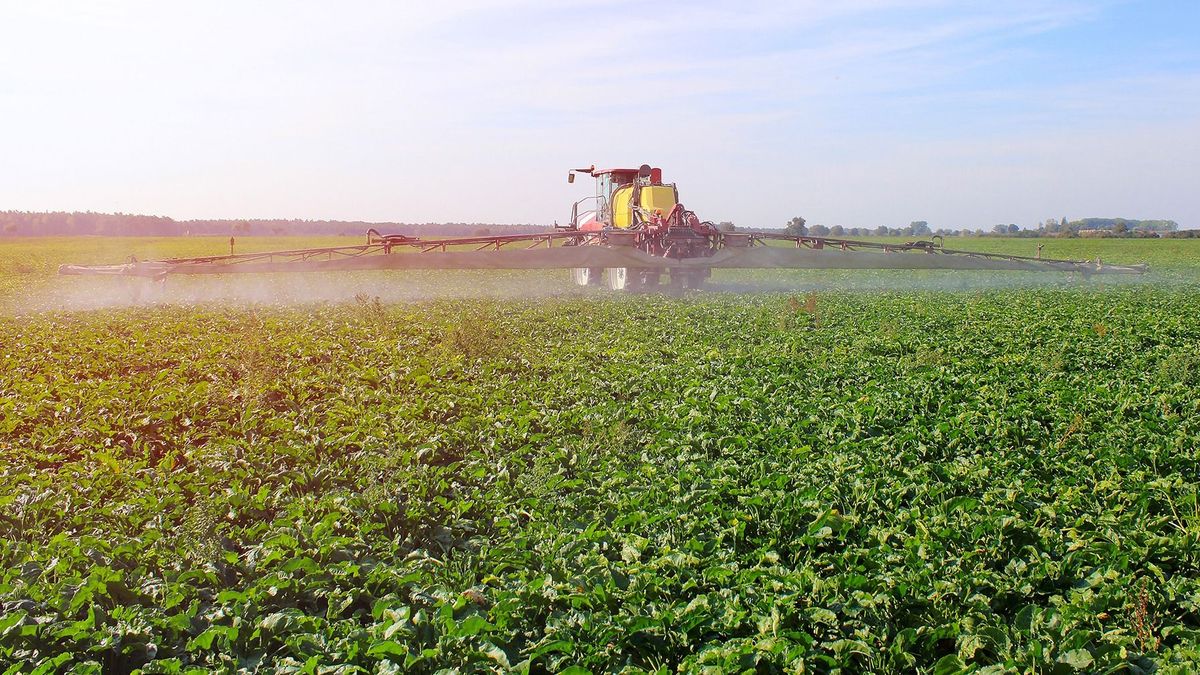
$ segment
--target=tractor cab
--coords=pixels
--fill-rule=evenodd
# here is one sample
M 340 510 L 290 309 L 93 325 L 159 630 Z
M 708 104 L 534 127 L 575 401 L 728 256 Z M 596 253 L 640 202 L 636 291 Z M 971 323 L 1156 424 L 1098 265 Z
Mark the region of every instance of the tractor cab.
M 654 214 L 664 215 L 669 214 L 679 201 L 676 185 L 662 183 L 662 170 L 645 164 L 636 169 L 619 168 L 615 169 L 576 169 L 569 173 L 568 181 L 573 183 L 576 172 L 592 176 L 596 179 L 596 190 L 594 195 L 581 199 L 573 204 L 571 220 L 568 229 L 590 231 L 614 228 L 619 229 L 630 229 L 640 227 Z

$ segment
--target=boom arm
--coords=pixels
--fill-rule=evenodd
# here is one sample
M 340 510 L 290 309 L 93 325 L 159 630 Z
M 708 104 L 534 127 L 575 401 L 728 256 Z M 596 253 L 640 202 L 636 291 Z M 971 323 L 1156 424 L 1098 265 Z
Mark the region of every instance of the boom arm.
M 175 274 L 207 274 L 334 271 L 385 269 L 491 269 L 668 268 L 697 269 L 710 268 L 995 270 L 1057 272 L 1078 272 L 1082 274 L 1141 274 L 1147 272 L 1147 265 L 1115 265 L 1089 260 L 1051 259 L 947 249 L 938 242 L 924 241 L 895 244 L 767 232 L 717 233 L 710 255 L 680 258 L 652 255 L 638 248 L 640 232 L 632 231 L 561 232 L 424 240 L 398 235 L 382 235 L 370 229 L 366 244 L 190 258 L 177 258 L 112 265 L 62 265 L 58 272 L 63 275 L 109 275 L 160 278 Z M 784 245 L 766 245 L 773 241 Z

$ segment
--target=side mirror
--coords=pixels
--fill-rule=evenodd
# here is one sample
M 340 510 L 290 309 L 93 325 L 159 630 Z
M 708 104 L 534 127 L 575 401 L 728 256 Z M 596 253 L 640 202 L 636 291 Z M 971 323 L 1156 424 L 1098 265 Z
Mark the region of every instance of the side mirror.
M 568 182 L 569 184 L 573 184 L 575 177 L 575 176 L 574 172 L 569 172 L 568 175 Z

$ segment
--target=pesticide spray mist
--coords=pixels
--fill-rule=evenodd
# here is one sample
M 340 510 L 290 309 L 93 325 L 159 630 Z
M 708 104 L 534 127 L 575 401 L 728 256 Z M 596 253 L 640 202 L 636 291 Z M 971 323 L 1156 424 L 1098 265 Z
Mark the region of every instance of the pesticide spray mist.
M 578 287 L 571 282 L 567 270 L 466 270 L 456 271 L 356 272 L 172 276 L 160 281 L 130 277 L 58 277 L 40 288 L 32 289 L 10 309 L 16 314 L 97 310 L 111 308 L 213 305 L 230 306 L 298 306 L 321 303 L 347 303 L 378 300 L 384 303 L 404 303 L 451 298 L 527 299 L 566 296 L 605 297 L 613 293 L 598 287 Z M 1017 272 L 768 269 L 764 270 L 717 270 L 702 291 L 689 291 L 686 295 L 778 293 L 817 291 L 924 291 L 967 292 L 985 290 L 1045 288 L 1090 289 L 1147 284 L 1148 278 L 1122 275 L 1086 278 L 1072 274 Z M 674 293 L 667 286 L 641 292 Z
M 417 302 L 441 298 L 528 298 L 599 293 L 598 289 L 573 286 L 562 271 L 544 270 L 519 273 L 484 271 L 390 273 L 386 272 L 297 273 L 172 276 L 159 280 L 131 277 L 58 277 L 40 288 L 31 289 L 12 308 L 16 314 L 62 311 L 83 311 L 113 308 L 211 305 L 234 306 L 298 306 L 312 304 L 348 303 L 379 299 L 383 303 Z

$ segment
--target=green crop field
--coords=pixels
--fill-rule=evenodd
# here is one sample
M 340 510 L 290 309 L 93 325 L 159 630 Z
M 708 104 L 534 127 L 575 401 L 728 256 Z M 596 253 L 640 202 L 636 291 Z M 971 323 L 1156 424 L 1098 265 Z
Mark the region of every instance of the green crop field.
M 1043 255 L 1151 263 L 1147 277 L 1075 279 L 1022 273 L 723 271 L 709 293 L 618 295 L 571 287 L 565 273 L 355 273 L 341 277 L 179 280 L 149 290 L 115 279 L 57 278 L 57 264 L 222 252 L 223 239 L 8 240 L 0 248 L 0 672 L 302 673 L 499 672 L 1196 672 L 1200 661 L 1200 240 L 1049 240 Z M 1032 255 L 1035 240 L 969 238 L 946 245 Z M 335 243 L 328 239 L 246 239 L 239 250 Z

